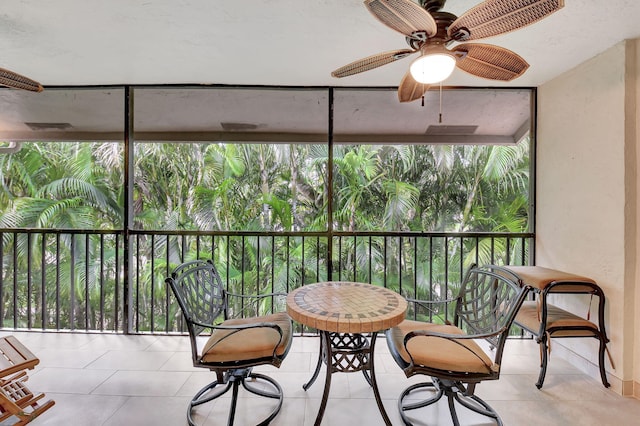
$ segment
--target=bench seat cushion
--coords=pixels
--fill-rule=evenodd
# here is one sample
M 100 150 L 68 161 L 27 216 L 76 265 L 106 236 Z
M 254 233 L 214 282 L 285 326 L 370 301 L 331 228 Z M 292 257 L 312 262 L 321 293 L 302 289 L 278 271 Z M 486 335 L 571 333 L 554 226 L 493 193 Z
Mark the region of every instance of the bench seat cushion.
M 549 285 L 553 283 L 567 283 L 565 284 L 558 284 L 554 286 L 553 291 L 556 292 L 579 293 L 590 293 L 594 290 L 591 285 L 595 285 L 595 281 L 590 278 L 570 273 L 537 266 L 508 266 L 507 269 L 514 273 L 519 277 L 523 284 L 528 285 L 539 290 L 543 290 Z M 581 285 L 582 282 L 586 285 Z
M 552 305 L 547 304 L 547 319 L 546 330 L 551 336 L 560 337 L 572 337 L 593 336 L 597 334 L 599 328 L 594 323 L 577 315 Z M 539 334 L 541 312 L 536 301 L 528 301 L 523 303 L 516 317 L 515 322 L 535 334 Z M 564 329 L 571 326 L 574 329 Z

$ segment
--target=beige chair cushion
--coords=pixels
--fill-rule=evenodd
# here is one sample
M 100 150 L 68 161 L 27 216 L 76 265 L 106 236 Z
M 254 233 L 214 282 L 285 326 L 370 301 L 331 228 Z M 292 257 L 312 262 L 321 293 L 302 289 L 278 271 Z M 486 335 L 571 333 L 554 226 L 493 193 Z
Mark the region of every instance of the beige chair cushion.
M 546 330 L 550 330 L 552 336 L 559 337 L 593 336 L 597 333 L 598 327 L 590 321 L 557 307 L 553 305 L 547 304 L 547 319 Z M 528 301 L 523 303 L 515 319 L 516 323 L 537 334 L 540 327 L 540 319 L 541 312 L 537 302 L 533 301 Z M 558 327 L 581 327 L 583 330 L 552 330 Z
M 572 283 L 565 285 L 555 285 L 553 292 L 588 293 L 592 291 L 592 287 L 579 285 L 578 283 L 586 283 L 595 284 L 594 280 L 590 278 L 565 272 L 537 266 L 507 266 L 506 268 L 517 274 L 524 284 L 528 285 L 541 290 L 545 289 L 549 284 L 562 281 Z
M 492 371 L 493 360 L 487 356 L 477 343 L 470 339 L 463 339 L 452 341 L 441 338 L 429 336 L 430 337 L 415 337 L 408 342 L 408 349 L 412 356 L 416 365 L 421 365 L 442 370 L 460 372 L 488 373 Z M 435 324 L 416 321 L 406 320 L 390 330 L 390 335 L 400 355 L 408 363 L 412 362 L 403 344 L 404 337 L 411 331 L 422 330 L 446 334 L 465 334 L 462 330 L 455 326 Z
M 280 336 L 276 329 L 263 327 L 240 330 L 227 330 L 215 329 L 203 348 L 202 361 L 210 363 L 221 362 L 242 361 L 272 356 L 277 345 L 276 353 L 279 357 L 284 354 L 292 332 L 290 317 L 285 313 L 277 313 L 256 318 L 235 319 L 224 321 L 221 325 L 227 326 L 266 323 L 275 323 L 282 329 L 283 335 L 279 344 Z

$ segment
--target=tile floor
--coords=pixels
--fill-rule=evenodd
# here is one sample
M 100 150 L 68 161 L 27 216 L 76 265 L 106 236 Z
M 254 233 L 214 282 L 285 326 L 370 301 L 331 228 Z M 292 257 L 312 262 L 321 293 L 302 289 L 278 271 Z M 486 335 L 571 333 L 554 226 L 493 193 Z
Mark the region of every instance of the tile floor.
M 56 400 L 56 405 L 33 422 L 33 426 L 56 425 L 74 426 L 95 425 L 186 425 L 186 405 L 195 392 L 212 379 L 211 373 L 192 367 L 188 339 L 182 336 L 133 336 L 93 334 L 17 333 L 4 332 L 0 335 L 14 334 L 41 359 L 41 363 L 30 374 L 29 387 L 34 391 L 45 392 L 47 398 Z M 538 348 L 532 340 L 508 341 L 500 381 L 480 383 L 476 391 L 500 413 L 505 425 L 612 425 L 621 426 L 640 424 L 640 400 L 622 397 L 603 387 L 599 381 L 583 374 L 561 358 L 552 356 L 545 385 L 541 391 L 534 386 L 538 371 Z M 296 337 L 291 351 L 280 369 L 266 367 L 260 368 L 278 380 L 286 394 L 281 414 L 270 424 L 277 426 L 313 426 L 322 393 L 324 368 L 315 384 L 307 391 L 302 390 L 302 384 L 308 380 L 315 366 L 319 339 L 315 337 Z M 383 425 L 371 390 L 360 373 L 334 374 L 330 396 L 322 424 L 334 426 Z M 376 372 L 385 406 L 394 426 L 401 425 L 396 409 L 396 397 L 409 383 L 389 355 L 384 340 L 379 340 L 376 349 Z M 236 425 L 253 425 L 256 417 L 270 408 L 263 398 L 250 397 L 241 392 Z M 203 425 L 226 425 L 226 397 L 198 409 L 196 419 Z M 425 409 L 416 425 L 452 425 L 446 403 L 442 402 Z M 494 423 L 461 407 L 458 412 L 462 423 L 468 425 L 490 425 Z

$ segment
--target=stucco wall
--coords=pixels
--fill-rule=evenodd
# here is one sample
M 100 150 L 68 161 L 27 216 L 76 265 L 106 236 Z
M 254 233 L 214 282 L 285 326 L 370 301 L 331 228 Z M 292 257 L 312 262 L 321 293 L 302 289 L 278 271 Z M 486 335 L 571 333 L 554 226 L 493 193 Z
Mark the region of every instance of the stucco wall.
M 625 157 L 628 132 L 625 127 L 626 77 L 626 43 L 621 43 L 538 88 L 537 164 L 536 264 L 591 277 L 597 281 L 607 295 L 607 329 L 611 342 L 609 346 L 616 366 L 615 371 L 607 361 L 607 368 L 614 390 L 621 392 L 634 378 L 633 344 L 634 336 L 633 321 L 624 322 L 625 315 L 634 315 L 634 295 L 629 299 L 629 287 L 635 288 L 635 236 L 636 206 L 635 173 L 636 161 L 634 156 L 630 169 Z M 582 366 L 596 377 L 597 345 L 595 339 L 563 339 L 554 341 L 555 346 L 562 345 L 577 354 L 571 359 L 579 364 L 581 356 L 587 360 Z M 554 302 L 576 313 L 587 313 L 590 299 L 583 297 L 564 296 Z M 629 219 L 629 210 L 634 213 Z
M 640 209 L 640 194 L 638 194 L 640 186 L 640 38 L 627 43 L 627 99 L 627 116 L 628 146 L 634 146 L 635 176 L 636 185 L 632 189 L 635 193 L 635 214 L 636 236 L 635 250 L 632 255 L 634 259 L 635 271 L 633 281 L 628 285 L 633 288 L 634 297 L 629 297 L 634 303 L 633 329 L 630 333 L 633 337 L 633 351 L 631 355 L 633 360 L 633 373 L 634 387 L 633 394 L 640 399 L 640 283 L 640 247 Z

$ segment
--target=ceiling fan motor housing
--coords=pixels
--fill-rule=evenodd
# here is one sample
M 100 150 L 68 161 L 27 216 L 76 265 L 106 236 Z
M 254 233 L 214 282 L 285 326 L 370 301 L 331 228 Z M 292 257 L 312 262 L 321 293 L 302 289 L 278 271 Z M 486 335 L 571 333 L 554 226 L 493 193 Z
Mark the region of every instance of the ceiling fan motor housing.
M 431 14 L 436 22 L 437 26 L 437 32 L 433 38 L 444 40 L 446 42 L 451 41 L 447 31 L 449 27 L 457 18 L 454 14 L 446 12 L 432 12 Z
M 420 0 L 420 5 L 429 12 L 431 13 L 436 12 L 440 10 L 445 6 L 446 0 Z
M 447 12 L 432 12 L 431 14 L 437 25 L 437 31 L 433 36 L 429 37 L 427 36 L 426 32 L 422 31 L 416 32 L 406 37 L 406 41 L 414 50 L 420 50 L 425 45 L 449 45 L 453 40 L 449 37 L 447 32 L 448 28 L 457 18 L 455 15 Z

